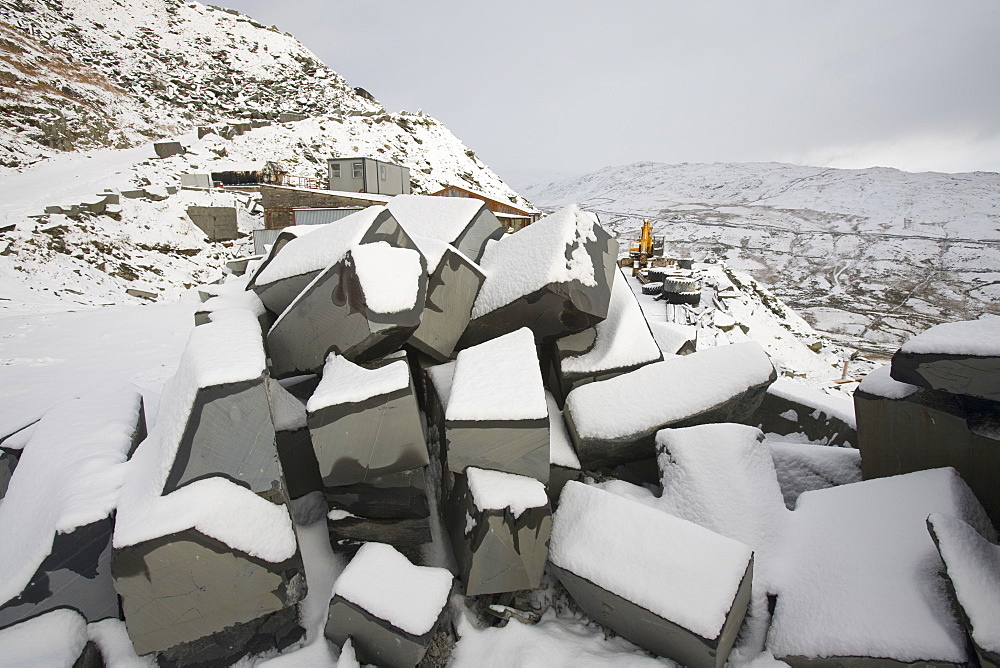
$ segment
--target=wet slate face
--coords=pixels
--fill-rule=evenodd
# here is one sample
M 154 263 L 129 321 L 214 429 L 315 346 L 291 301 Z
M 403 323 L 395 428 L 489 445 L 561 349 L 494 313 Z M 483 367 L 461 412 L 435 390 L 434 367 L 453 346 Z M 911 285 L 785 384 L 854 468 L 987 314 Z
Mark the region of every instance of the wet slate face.
M 389 394 L 377 396 L 362 402 L 341 404 L 326 407 L 309 414 L 308 422 L 320 474 L 326 488 L 359 483 L 396 472 L 406 471 L 427 466 L 429 460 L 412 383 L 408 387 Z
M 505 229 L 496 217 L 494 213 L 484 206 L 465 229 L 452 243 L 457 249 L 477 263 L 481 260 L 486 247 L 489 241 L 501 239 L 505 233 Z
M 327 268 L 301 294 L 297 301 L 286 309 L 267 335 L 267 348 L 271 358 L 273 375 L 278 378 L 320 372 L 329 353 L 336 352 L 356 363 L 374 360 L 400 349 L 419 325 L 426 293 L 426 273 L 420 273 L 416 300 L 413 308 L 392 314 L 376 313 L 367 307 L 363 290 L 354 268 L 352 256 L 349 252 L 344 260 Z
M 464 475 L 456 474 L 454 487 L 446 503 L 445 516 L 448 531 L 466 595 L 471 596 L 534 589 L 540 586 L 548 554 L 548 544 L 551 531 L 551 512 L 548 505 L 524 510 L 516 519 L 509 510 L 480 510 L 475 506 Z
M 0 499 L 4 499 L 11 478 L 18 462 L 19 457 L 17 452 L 4 450 L 0 449 Z
M 890 374 L 896 380 L 921 387 L 1000 402 L 1000 357 L 980 356 L 906 353 L 897 350 L 892 359 Z
M 420 325 L 409 340 L 409 344 L 438 361 L 446 361 L 452 354 L 470 319 L 472 307 L 486 277 L 479 268 L 471 264 L 457 253 L 449 249 L 428 281 L 427 295 Z
M 309 430 L 305 428 L 294 430 L 276 431 L 276 447 L 289 499 L 297 499 L 311 492 L 323 490 L 323 485 Z
M 327 524 L 331 544 L 337 547 L 366 542 L 382 542 L 398 548 L 407 555 L 405 548 L 418 547 L 432 541 L 429 517 L 415 518 L 396 518 L 382 519 L 353 516 L 348 516 L 343 518 L 334 520 L 328 519 Z
M 549 424 L 548 417 L 536 420 L 452 421 L 446 421 L 446 457 L 448 469 L 459 474 L 471 466 L 528 476 L 547 483 L 549 474 Z
M 726 663 L 748 608 L 750 599 L 753 563 L 752 558 L 719 635 L 715 638 L 704 638 L 625 599 L 568 570 L 550 564 L 553 571 L 574 600 L 589 617 L 650 652 L 671 659 L 691 668 L 722 668 Z
M 414 636 L 373 615 L 359 606 L 337 595 L 330 601 L 330 611 L 324 635 L 341 649 L 347 639 L 351 638 L 358 659 L 361 663 L 393 668 L 411 668 L 420 662 L 435 632 L 437 624 L 427 633 L 421 636 Z
M 609 469 L 620 464 L 655 456 L 655 435 L 658 430 L 667 427 L 679 428 L 712 423 L 729 422 L 749 424 L 758 409 L 767 389 L 777 376 L 773 370 L 769 381 L 752 387 L 715 406 L 707 407 L 701 412 L 615 439 L 596 438 L 581 436 L 577 431 L 571 410 L 565 412 L 566 423 L 581 463 L 585 469 Z
M 375 519 L 406 519 L 427 518 L 429 514 L 424 467 L 411 470 L 393 473 L 371 478 L 356 484 L 326 488 L 325 495 L 330 508 L 343 510 L 355 515 Z
M 884 477 L 947 466 L 954 467 L 976 495 L 995 526 L 1000 526 L 1000 442 L 996 435 L 996 420 L 1000 413 L 1000 403 L 938 391 L 923 389 L 904 399 L 888 399 L 856 390 L 854 398 L 858 429 L 858 448 L 861 453 L 862 475 L 864 479 Z
M 108 618 L 119 618 L 118 601 L 111 574 L 111 546 L 112 522 L 111 517 L 80 527 L 69 533 L 56 533 L 51 551 L 20 595 L 0 606 L 0 628 L 7 627 L 57 608 L 70 608 L 76 610 L 90 623 Z
M 112 567 L 116 589 L 121 598 L 128 634 L 138 654 L 166 651 L 259 619 L 292 606 L 304 597 L 306 591 L 304 571 L 299 553 L 287 561 L 273 564 L 239 552 L 194 530 L 188 530 L 129 547 L 115 550 Z M 230 648 L 239 657 L 242 648 Z
M 163 492 L 168 493 L 187 483 L 207 477 L 222 476 L 257 493 L 283 494 L 283 484 L 264 377 L 255 380 L 202 388 L 197 393 L 188 422 Z

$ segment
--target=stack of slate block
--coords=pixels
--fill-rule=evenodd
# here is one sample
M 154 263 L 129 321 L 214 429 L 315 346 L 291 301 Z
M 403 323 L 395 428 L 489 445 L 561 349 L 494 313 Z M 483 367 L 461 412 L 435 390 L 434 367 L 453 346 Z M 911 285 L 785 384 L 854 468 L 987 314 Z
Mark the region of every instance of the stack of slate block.
M 121 492 L 114 530 L 112 572 L 131 641 L 137 654 L 157 653 L 162 663 L 230 662 L 247 653 L 287 646 L 302 636 L 295 605 L 306 593 L 305 576 L 288 508 L 284 480 L 277 453 L 268 392 L 268 378 L 259 322 L 252 312 L 234 309 L 215 312 L 210 323 L 195 328 L 182 355 L 178 372 L 164 387 L 155 424 L 132 458 Z
M 862 455 L 862 473 L 866 480 L 944 466 L 954 467 L 973 490 L 996 526 L 1000 525 L 1000 437 L 1000 318 L 993 317 L 980 320 L 950 323 L 935 326 L 907 341 L 894 355 L 890 364 L 865 378 L 854 397 L 857 420 L 858 447 Z
M 309 431 L 325 495 L 331 509 L 327 519 L 331 540 L 335 544 L 376 540 L 400 547 L 415 547 L 430 541 L 429 508 L 423 469 L 429 462 L 414 388 L 405 355 L 370 364 L 368 368 L 354 364 L 344 357 L 331 353 L 323 370 L 322 379 L 307 402 Z

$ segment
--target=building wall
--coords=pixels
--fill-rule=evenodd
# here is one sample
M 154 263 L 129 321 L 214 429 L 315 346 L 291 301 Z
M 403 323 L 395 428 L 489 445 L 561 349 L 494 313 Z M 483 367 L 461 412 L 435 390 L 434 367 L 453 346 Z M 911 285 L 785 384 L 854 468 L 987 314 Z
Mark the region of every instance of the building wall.
M 330 190 L 349 192 L 365 192 L 364 168 L 365 158 L 342 158 L 328 161 L 328 182 Z M 353 164 L 361 164 L 363 169 L 360 177 L 354 178 Z M 340 174 L 339 178 L 335 176 L 334 165 L 340 165 Z
M 504 213 L 515 215 L 528 216 L 531 223 L 538 219 L 538 215 L 503 203 L 465 189 L 455 186 L 448 186 L 442 190 L 431 194 L 435 196 L 458 197 L 465 197 L 478 199 L 486 203 L 488 208 L 495 213 Z
M 371 200 L 355 197 L 347 197 L 330 192 L 306 189 L 297 189 L 262 185 L 260 189 L 265 216 L 265 229 L 281 229 L 295 224 L 294 208 L 329 208 L 367 206 L 385 204 L 384 200 Z

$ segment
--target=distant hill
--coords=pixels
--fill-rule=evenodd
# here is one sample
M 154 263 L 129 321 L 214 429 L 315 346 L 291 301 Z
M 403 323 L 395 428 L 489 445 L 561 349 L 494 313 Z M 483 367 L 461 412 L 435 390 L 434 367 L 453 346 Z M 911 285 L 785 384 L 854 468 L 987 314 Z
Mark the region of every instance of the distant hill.
M 1000 314 L 1000 173 L 909 173 L 887 168 L 840 170 L 772 163 L 670 165 L 644 162 L 618 167 L 609 167 L 580 177 L 527 188 L 524 193 L 542 207 L 556 207 L 573 201 L 600 213 L 603 222 L 624 237 L 634 232 L 644 217 L 654 220 L 656 233 L 666 235 L 668 250 L 701 258 L 714 255 L 759 279 L 817 328 L 865 348 L 889 350 L 911 334 L 940 321 L 974 318 L 984 313 Z

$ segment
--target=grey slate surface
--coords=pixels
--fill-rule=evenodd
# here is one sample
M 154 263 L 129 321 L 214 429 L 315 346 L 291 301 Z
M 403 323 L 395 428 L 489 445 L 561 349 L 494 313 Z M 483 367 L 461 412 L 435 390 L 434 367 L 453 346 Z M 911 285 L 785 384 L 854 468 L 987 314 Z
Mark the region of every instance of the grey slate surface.
M 923 389 L 904 399 L 889 399 L 857 390 L 854 397 L 858 428 L 858 448 L 861 453 L 862 476 L 866 479 L 882 477 L 947 466 L 954 467 L 976 495 L 995 526 L 1000 526 L 1000 434 L 996 427 L 1000 409 L 997 403 L 927 389 Z
M 539 588 L 548 555 L 548 544 L 552 526 L 551 511 L 548 505 L 525 509 L 517 519 L 509 510 L 481 510 L 476 507 L 464 475 L 458 474 L 446 508 L 446 524 L 466 596 L 474 596 Z
M 357 658 L 360 662 L 387 668 L 411 668 L 420 662 L 434 634 L 435 628 L 422 636 L 415 636 L 395 627 L 390 623 L 375 616 L 351 602 L 338 595 L 331 600 L 329 614 L 325 632 L 325 636 L 341 648 L 349 637 L 354 645 Z
M 925 388 L 945 391 L 953 394 L 966 395 L 1000 402 L 1000 357 L 961 355 L 927 354 L 906 353 L 900 350 L 893 355 L 890 374 L 895 380 Z
M 719 636 L 711 639 L 704 638 L 629 601 L 565 569 L 550 564 L 557 577 L 577 603 L 591 619 L 600 623 L 641 647 L 655 654 L 669 658 L 691 668 L 722 668 L 726 662 L 746 613 L 750 600 L 753 564 L 751 560 Z
M 472 307 L 485 279 L 485 275 L 477 265 L 473 265 L 455 251 L 448 248 L 438 266 L 429 278 L 424 309 L 419 326 L 408 341 L 411 345 L 438 361 L 445 361 L 451 356 L 470 319 Z
M 548 481 L 549 471 L 549 423 L 547 417 L 534 420 L 456 421 L 445 421 L 446 457 L 448 469 L 455 473 L 460 473 L 470 466 L 502 471 L 532 477 L 544 483 Z

